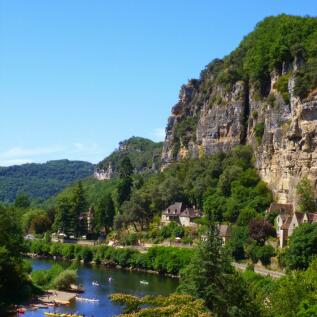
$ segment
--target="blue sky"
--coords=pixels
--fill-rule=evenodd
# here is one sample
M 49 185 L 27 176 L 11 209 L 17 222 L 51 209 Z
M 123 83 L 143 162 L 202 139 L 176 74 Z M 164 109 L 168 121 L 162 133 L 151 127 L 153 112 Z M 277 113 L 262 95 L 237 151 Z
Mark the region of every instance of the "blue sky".
M 252 30 L 257 22 L 267 16 L 282 13 L 317 16 L 316 0 L 268 0 L 264 1 L 244 0 L 205 1 L 201 0 L 81 0 L 0 0 L 0 166 L 65 158 L 98 162 L 116 147 L 119 141 L 134 136 L 140 136 L 162 141 L 167 118 L 172 107 L 177 101 L 180 86 L 190 78 L 197 77 L 204 66 L 216 57 L 223 57 L 236 47 L 244 36 Z

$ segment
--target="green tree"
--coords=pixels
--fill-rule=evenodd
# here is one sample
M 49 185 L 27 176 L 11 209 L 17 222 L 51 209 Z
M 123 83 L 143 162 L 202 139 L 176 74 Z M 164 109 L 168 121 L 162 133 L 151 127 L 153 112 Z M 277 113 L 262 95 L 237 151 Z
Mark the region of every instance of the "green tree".
M 312 213 L 316 211 L 316 203 L 314 195 L 314 191 L 310 181 L 309 181 L 307 177 L 304 177 L 298 184 L 296 188 L 296 192 L 298 200 L 298 204 L 301 212 L 312 212 Z
M 53 227 L 55 231 L 59 231 L 65 233 L 69 235 L 74 234 L 74 230 L 71 223 L 70 219 L 73 208 L 73 204 L 69 196 L 62 196 L 57 199 L 56 204 L 56 214 L 54 223 Z
M 131 192 L 132 185 L 133 183 L 131 177 L 126 177 L 128 178 L 121 179 L 119 184 L 118 185 L 117 190 L 118 204 L 120 205 L 125 201 L 129 200 Z
M 108 230 L 113 227 L 113 224 L 115 212 L 115 207 L 110 193 L 104 193 L 97 205 L 95 217 L 95 221 L 96 229 L 99 230 L 103 228 L 107 228 Z
M 306 271 L 299 271 L 291 272 L 285 276 L 275 281 L 274 285 L 271 289 L 271 291 L 267 293 L 265 303 L 263 306 L 264 316 L 274 316 L 289 317 L 310 316 L 308 317 L 317 316 L 313 314 L 316 307 L 317 277 L 317 262 L 315 258 Z
M 16 197 L 14 205 L 18 208 L 22 208 L 25 209 L 30 207 L 31 203 L 29 198 L 27 194 L 23 193 L 19 193 Z
M 0 205 L 0 311 L 5 310 L 8 305 L 18 300 L 23 291 L 28 283 L 26 274 L 25 273 L 21 254 L 24 250 L 24 242 L 22 234 L 22 231 L 18 222 L 18 218 L 15 213 L 14 210 L 5 208 Z
M 22 215 L 21 221 L 23 230 L 25 233 L 30 232 L 38 234 L 41 234 L 45 232 L 50 228 L 51 224 L 51 222 L 49 218 L 47 213 L 43 210 L 39 209 L 31 209 Z
M 306 269 L 311 261 L 313 257 L 317 255 L 317 223 L 310 224 L 306 223 L 307 224 L 302 224 L 297 228 L 294 231 L 292 235 L 289 239 L 289 246 L 286 250 L 283 256 L 283 261 L 289 269 Z
M 80 180 L 74 188 L 72 195 L 72 202 L 73 208 L 71 209 L 71 213 L 70 218 L 72 230 L 74 231 L 75 236 L 77 236 L 88 233 L 86 231 L 87 225 L 85 222 L 80 223 L 79 219 L 81 214 L 87 212 L 88 210 L 88 205 L 82 183 Z M 84 219 L 86 219 L 85 216 Z
M 124 157 L 120 163 L 119 168 L 119 176 L 121 179 L 130 178 L 133 173 L 133 166 L 132 166 L 130 158 L 127 156 L 125 157 Z
M 118 200 L 119 205 L 121 205 L 124 201 L 129 200 L 131 192 L 132 184 L 133 184 L 132 177 L 133 171 L 133 167 L 129 158 L 130 157 L 124 157 L 120 163 L 119 168 L 119 176 L 121 180 L 117 188 Z
M 68 269 L 62 272 L 53 280 L 52 285 L 55 289 L 62 290 L 70 290 L 70 288 L 72 284 L 76 284 L 77 280 L 77 275 L 76 271 Z
M 256 309 L 252 304 L 245 285 L 242 279 L 232 266 L 230 258 L 225 250 L 222 246 L 222 242 L 218 234 L 218 230 L 216 224 L 210 223 L 208 227 L 206 241 L 201 242 L 197 248 L 191 262 L 181 273 L 180 285 L 178 291 L 182 293 L 186 293 L 196 297 L 204 299 L 208 308 L 217 316 L 221 317 L 242 316 L 256 316 Z

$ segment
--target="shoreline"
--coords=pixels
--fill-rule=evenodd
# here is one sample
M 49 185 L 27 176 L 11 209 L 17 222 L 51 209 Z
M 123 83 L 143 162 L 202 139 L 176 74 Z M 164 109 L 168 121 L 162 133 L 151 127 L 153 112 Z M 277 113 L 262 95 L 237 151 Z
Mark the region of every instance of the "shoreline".
M 167 273 L 162 273 L 158 271 L 139 268 L 133 267 L 123 267 L 111 261 L 107 261 L 107 262 L 103 261 L 99 263 L 97 263 L 94 261 L 89 262 L 85 262 L 82 260 L 80 260 L 79 263 L 94 266 L 94 265 L 99 266 L 101 266 L 118 270 L 122 270 L 134 272 L 141 272 L 145 273 L 158 275 L 175 279 L 179 279 L 180 277 L 181 276 Z M 69 262 L 75 262 L 78 260 L 74 259 L 68 259 L 61 257 L 57 256 L 41 255 L 28 253 L 24 255 L 28 258 L 39 259 L 59 260 Z

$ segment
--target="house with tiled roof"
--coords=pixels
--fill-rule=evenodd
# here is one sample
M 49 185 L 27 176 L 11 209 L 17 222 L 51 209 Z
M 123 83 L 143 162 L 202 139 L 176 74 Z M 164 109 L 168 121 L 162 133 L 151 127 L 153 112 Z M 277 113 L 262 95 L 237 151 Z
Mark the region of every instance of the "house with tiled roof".
M 175 202 L 175 203 L 166 208 L 162 213 L 161 218 L 161 223 L 162 225 L 166 225 L 173 221 L 174 221 L 185 227 L 197 226 L 196 225 L 195 220 L 200 218 L 202 217 L 202 213 L 194 207 L 189 207 L 185 206 L 182 202 Z
M 294 212 L 292 205 L 288 204 L 275 204 L 271 204 L 270 208 L 269 208 L 268 212 L 279 212 L 278 216 L 276 217 L 277 235 L 279 242 L 280 247 L 282 248 L 286 245 L 289 238 L 293 233 L 296 228 L 301 224 L 306 223 L 313 223 L 317 222 L 317 213 L 308 213 Z
M 270 213 L 287 214 L 289 214 L 293 213 L 293 205 L 291 204 L 273 203 L 271 203 L 271 204 L 267 211 L 265 212 Z

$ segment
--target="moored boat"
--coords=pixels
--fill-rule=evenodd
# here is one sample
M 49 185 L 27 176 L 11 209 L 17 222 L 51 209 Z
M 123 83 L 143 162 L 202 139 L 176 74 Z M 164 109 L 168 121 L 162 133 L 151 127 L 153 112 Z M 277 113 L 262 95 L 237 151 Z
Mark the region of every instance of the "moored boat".
M 44 312 L 44 316 L 45 315 L 49 317 L 83 317 L 83 315 L 68 314 L 64 313 L 58 313 L 48 312 Z
M 142 280 L 141 279 L 140 284 L 147 285 L 149 284 L 149 282 Z

